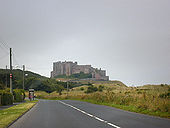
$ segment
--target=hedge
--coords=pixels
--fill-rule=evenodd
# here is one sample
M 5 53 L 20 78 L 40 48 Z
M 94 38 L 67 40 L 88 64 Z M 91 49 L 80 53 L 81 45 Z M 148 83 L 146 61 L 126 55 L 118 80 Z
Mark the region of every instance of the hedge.
M 14 98 L 14 102 L 22 102 L 25 98 L 25 93 L 23 89 L 14 89 L 13 92 Z
M 25 97 L 25 93 L 23 89 L 14 89 L 13 91 L 13 95 L 11 94 L 9 89 L 8 88 L 4 90 L 0 90 L 0 99 L 1 97 L 0 101 L 0 105 L 10 105 L 14 103 L 12 102 L 20 102 L 24 101 Z
M 9 105 L 13 104 L 13 95 L 11 93 L 4 90 L 0 90 L 1 103 L 0 104 L 3 105 Z

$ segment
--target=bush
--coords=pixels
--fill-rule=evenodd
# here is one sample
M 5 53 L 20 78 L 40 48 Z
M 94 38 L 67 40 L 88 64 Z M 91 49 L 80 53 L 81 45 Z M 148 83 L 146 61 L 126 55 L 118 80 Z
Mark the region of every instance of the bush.
M 83 91 L 84 89 L 85 88 L 81 87 L 80 90 Z
M 161 87 L 165 86 L 163 85 L 165 84 L 161 84 Z
M 1 82 L 0 85 L 0 89 L 5 89 L 5 87 Z
M 22 102 L 25 98 L 25 94 L 24 90 L 20 89 L 15 89 L 13 90 L 14 100 L 16 102 Z
M 98 90 L 97 87 L 91 86 L 90 86 L 86 89 L 88 90 L 84 92 L 87 93 L 92 93 L 97 91 Z
M 9 105 L 13 104 L 13 95 L 9 92 L 2 90 L 1 92 L 0 90 L 1 104 L 4 105 Z
M 170 92 L 166 93 L 164 93 L 159 95 L 160 98 L 170 98 Z
M 102 92 L 104 88 L 105 87 L 101 85 L 98 87 L 98 91 Z
M 21 93 L 22 93 L 23 101 L 25 100 L 26 94 L 25 96 L 25 91 L 22 89 L 20 89 Z

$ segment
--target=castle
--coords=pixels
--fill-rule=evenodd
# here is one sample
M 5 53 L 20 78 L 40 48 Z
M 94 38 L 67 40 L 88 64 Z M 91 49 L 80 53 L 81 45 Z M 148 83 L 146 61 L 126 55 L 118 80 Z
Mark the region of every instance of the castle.
M 109 76 L 106 76 L 106 72 L 105 70 L 101 70 L 101 67 L 100 69 L 94 68 L 90 65 L 78 65 L 77 62 L 67 61 L 63 62 L 59 61 L 58 62 L 54 62 L 53 65 L 53 71 L 51 73 L 51 78 L 53 78 L 59 75 L 64 75 L 69 76 L 73 74 L 76 74 L 82 72 L 86 74 L 91 74 L 92 76 L 92 78 L 88 78 L 88 79 L 93 80 L 105 80 L 105 81 L 109 80 Z

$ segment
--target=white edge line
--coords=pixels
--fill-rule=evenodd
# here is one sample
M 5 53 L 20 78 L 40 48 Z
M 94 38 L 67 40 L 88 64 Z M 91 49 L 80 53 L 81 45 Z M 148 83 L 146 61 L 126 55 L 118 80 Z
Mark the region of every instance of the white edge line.
M 84 113 L 84 114 L 89 116 L 99 121 L 107 124 L 115 128 L 122 128 L 116 125 L 111 123 L 99 118 L 100 117 L 95 116 L 84 111 L 79 109 L 80 108 L 77 108 L 71 105 L 61 101 L 57 101 L 72 108 L 82 113 Z

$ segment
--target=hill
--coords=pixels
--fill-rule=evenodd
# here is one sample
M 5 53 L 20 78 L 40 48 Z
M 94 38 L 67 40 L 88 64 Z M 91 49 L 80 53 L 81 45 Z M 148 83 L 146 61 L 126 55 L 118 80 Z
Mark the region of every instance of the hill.
M 16 77 L 22 79 L 23 71 L 19 69 L 14 69 L 13 71 L 12 69 L 12 74 Z M 25 71 L 25 75 L 26 74 L 29 76 L 27 77 L 31 77 L 44 78 L 42 79 L 47 78 L 47 77 L 42 76 L 36 73 L 29 71 Z M 9 69 L 5 70 L 7 69 L 0 69 L 0 75 L 8 74 L 9 76 L 10 70 Z
M 124 87 L 128 87 L 122 82 L 117 80 L 107 81 L 99 81 L 85 80 L 75 80 L 73 81 L 79 82 L 85 85 L 89 84 L 90 83 L 94 85 L 98 85 L 111 86 L 109 87 L 115 86 Z
M 27 90 L 31 88 L 35 89 L 37 91 L 45 91 L 50 93 L 51 92 L 56 91 L 60 92 L 66 88 L 67 88 L 67 82 L 61 81 L 57 81 L 56 79 L 52 79 L 47 77 L 42 76 L 36 73 L 29 71 L 25 71 L 25 74 L 28 74 L 25 77 L 25 85 L 24 89 Z M 19 69 L 14 69 L 13 71 L 12 69 L 13 79 L 12 77 L 13 88 L 16 89 L 14 88 L 22 89 L 23 87 L 23 71 Z M 2 89 L 6 88 L 6 79 L 7 81 L 7 86 L 9 89 L 9 72 L 11 71 L 4 69 L 0 69 L 0 89 Z M 69 82 L 69 88 L 78 87 L 78 86 L 82 86 L 82 84 L 78 82 Z
M 13 82 L 14 88 L 22 88 L 23 72 L 22 70 L 18 69 L 14 69 L 13 71 L 12 69 L 13 79 L 12 78 Z M 4 69 L 0 69 L 0 83 L 6 85 L 6 79 L 7 81 L 7 87 L 9 87 L 9 80 L 10 76 L 9 78 L 10 71 L 8 68 L 8 70 Z M 34 78 L 42 80 L 48 79 L 48 78 L 32 72 L 30 71 L 25 71 L 26 72 L 24 73 L 28 75 L 25 75 L 25 80 L 26 82 L 31 79 Z
M 62 82 L 58 82 L 54 79 L 50 79 L 46 77 L 40 75 L 32 72 L 30 71 L 25 71 L 25 74 L 27 74 L 25 77 L 25 88 L 23 89 L 28 90 L 30 88 L 34 88 L 35 90 L 39 90 L 43 91 L 50 92 L 57 90 L 61 89 L 59 88 L 64 88 L 64 84 L 66 84 Z M 12 76 L 13 89 L 17 88 L 22 89 L 23 87 L 23 74 L 22 70 L 18 69 L 14 69 L 13 71 L 12 69 L 13 78 Z M 6 79 L 7 81 L 7 87 L 9 87 L 9 70 L 6 71 L 6 69 L 0 69 L 0 89 L 2 89 L 6 88 Z
M 37 91 L 45 91 L 49 93 L 55 91 L 60 92 L 66 88 L 67 88 L 67 82 L 69 79 L 69 88 L 71 89 L 75 87 L 84 86 L 82 85 L 87 85 L 87 86 L 92 84 L 98 86 L 102 85 L 112 87 L 116 86 L 121 87 L 126 87 L 126 85 L 119 81 L 96 81 L 84 80 L 69 78 L 62 78 L 65 80 L 58 80 L 57 82 L 57 79 L 53 79 L 39 75 L 39 74 L 29 71 L 25 71 L 25 74 L 27 74 L 25 77 L 25 84 L 24 89 L 27 90 L 31 88 L 35 89 Z M 17 89 L 15 88 L 22 89 L 23 87 L 23 71 L 19 69 L 14 69 L 12 72 L 13 76 L 12 80 L 13 82 L 13 89 Z M 6 72 L 6 69 L 0 69 L 0 89 L 2 89 L 6 88 L 6 79 L 7 81 L 7 87 L 9 88 L 9 68 Z

